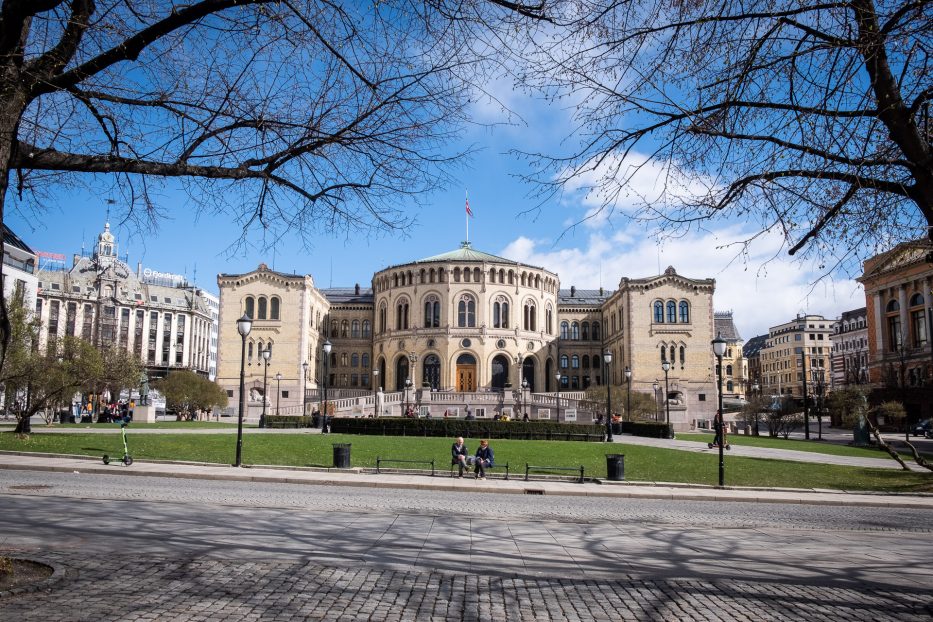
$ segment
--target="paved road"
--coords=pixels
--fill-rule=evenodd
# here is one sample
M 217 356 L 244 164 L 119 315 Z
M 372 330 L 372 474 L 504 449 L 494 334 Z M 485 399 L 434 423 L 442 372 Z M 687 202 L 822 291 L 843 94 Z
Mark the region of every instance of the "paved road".
M 2 599 L 1 620 L 300 619 L 396 620 L 598 620 L 921 619 L 933 616 L 930 600 L 933 510 L 509 495 L 479 493 L 169 479 L 153 477 L 0 471 L 0 516 L 5 532 L 0 546 L 47 559 L 65 572 L 66 579 L 41 596 L 41 608 L 29 594 Z

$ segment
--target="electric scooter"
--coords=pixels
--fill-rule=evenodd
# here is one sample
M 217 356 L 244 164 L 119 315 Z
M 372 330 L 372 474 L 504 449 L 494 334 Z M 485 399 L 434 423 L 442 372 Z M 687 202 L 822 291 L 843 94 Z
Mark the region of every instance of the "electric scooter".
M 123 456 L 120 460 L 125 466 L 129 466 L 133 464 L 133 459 L 129 454 L 127 443 L 125 430 L 128 423 L 126 419 L 122 419 L 120 423 L 124 452 Z M 109 455 L 105 454 L 102 458 L 103 463 L 107 465 L 110 463 L 111 459 Z

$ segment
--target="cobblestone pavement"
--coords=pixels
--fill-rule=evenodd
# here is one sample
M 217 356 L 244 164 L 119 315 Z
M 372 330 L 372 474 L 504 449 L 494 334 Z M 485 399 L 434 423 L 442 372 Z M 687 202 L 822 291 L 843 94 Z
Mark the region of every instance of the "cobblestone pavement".
M 331 564 L 271 561 L 192 559 L 150 557 L 143 560 L 127 555 L 91 560 L 68 554 L 46 555 L 47 560 L 77 570 L 74 579 L 61 582 L 47 592 L 0 599 L 0 619 L 22 621 L 121 620 L 126 622 L 156 620 L 320 620 L 427 621 L 671 620 L 684 621 L 733 620 L 928 620 L 933 613 L 927 593 L 873 588 L 825 588 L 794 582 L 766 582 L 645 579 L 621 576 L 613 580 L 511 577 L 450 572 L 382 569 Z
M 687 620 L 918 620 L 933 617 L 931 553 L 928 531 L 933 511 L 858 507 L 520 496 L 475 493 L 190 480 L 8 471 L 0 473 L 0 548 L 54 563 L 62 579 L 43 592 L 0 597 L 0 620 Z

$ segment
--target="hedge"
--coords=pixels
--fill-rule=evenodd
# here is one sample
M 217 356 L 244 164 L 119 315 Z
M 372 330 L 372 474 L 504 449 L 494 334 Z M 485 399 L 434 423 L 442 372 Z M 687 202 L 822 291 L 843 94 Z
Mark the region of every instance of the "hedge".
M 674 437 L 673 428 L 669 424 L 660 422 L 630 421 L 621 422 L 621 432 L 631 434 L 634 436 L 669 439 Z
M 511 422 L 457 419 L 420 419 L 383 417 L 381 418 L 335 418 L 331 420 L 330 428 L 332 433 L 358 434 L 365 435 L 453 437 L 461 436 L 475 438 L 530 440 L 568 440 L 600 442 L 605 438 L 603 426 L 534 421 L 524 422 Z

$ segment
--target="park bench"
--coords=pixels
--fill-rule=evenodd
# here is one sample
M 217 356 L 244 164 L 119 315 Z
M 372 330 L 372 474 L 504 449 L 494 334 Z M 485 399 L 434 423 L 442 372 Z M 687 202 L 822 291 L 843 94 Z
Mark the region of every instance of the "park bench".
M 427 460 L 394 459 L 384 459 L 378 456 L 377 455 L 376 464 L 376 474 L 380 473 L 381 464 L 386 463 L 397 464 L 395 463 L 406 464 L 423 464 L 425 465 L 430 464 L 431 468 L 431 477 L 435 475 L 435 459 Z
M 574 472 L 579 471 L 579 482 L 584 483 L 584 466 L 580 465 L 579 467 L 561 466 L 529 465 L 531 464 L 526 463 L 525 476 L 525 481 L 529 481 L 529 475 L 532 470 L 539 471 L 572 471 Z
M 509 480 L 510 469 L 508 461 L 503 464 L 496 463 L 491 467 L 487 467 L 487 471 L 501 467 L 504 468 L 505 473 L 504 478 L 505 480 Z M 449 475 L 450 477 L 454 477 L 453 473 L 457 463 L 452 461 L 450 466 Z

